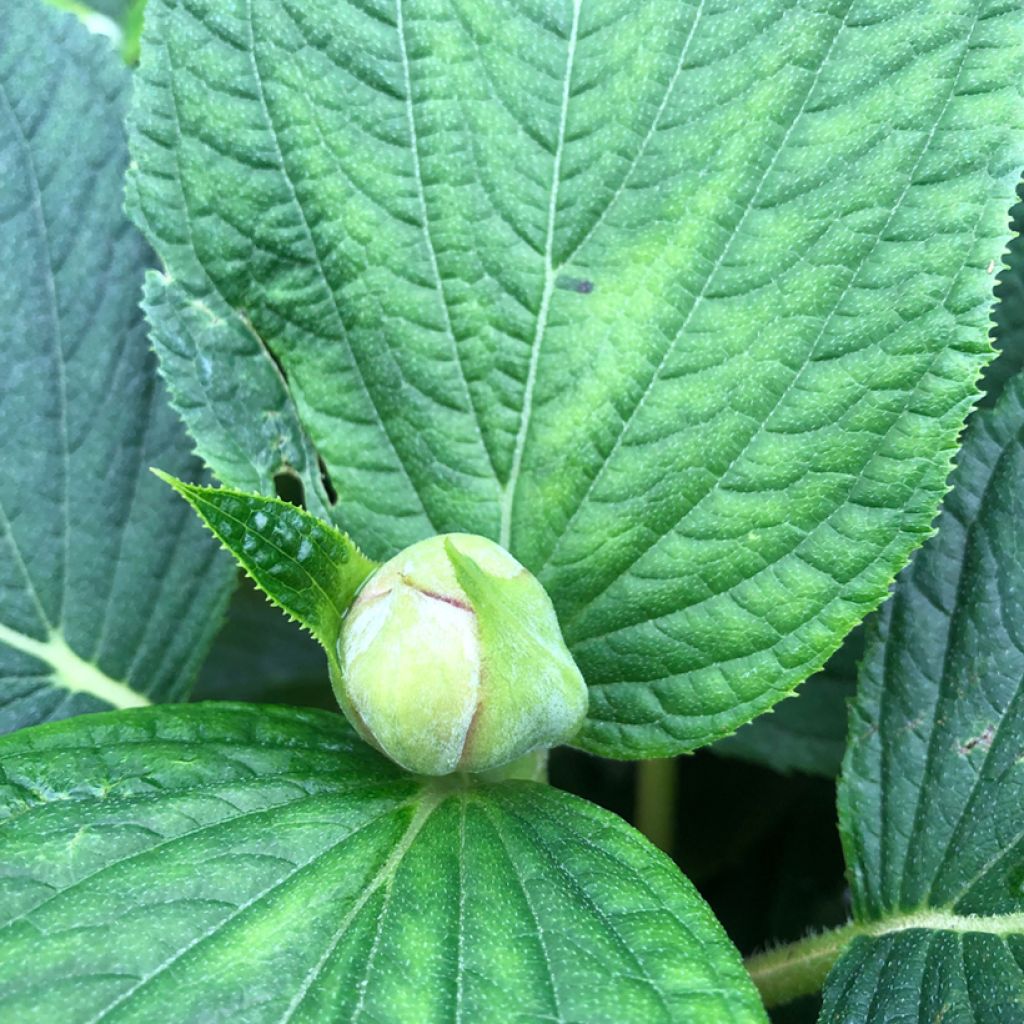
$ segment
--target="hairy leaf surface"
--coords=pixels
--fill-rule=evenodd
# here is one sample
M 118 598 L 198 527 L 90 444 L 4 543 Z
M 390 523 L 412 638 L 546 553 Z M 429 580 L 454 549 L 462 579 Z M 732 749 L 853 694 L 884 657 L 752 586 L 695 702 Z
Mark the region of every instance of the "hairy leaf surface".
M 112 39 L 119 47 L 124 60 L 133 65 L 138 59 L 144 12 L 147 0 L 39 0 L 49 3 L 56 8 L 76 15 L 89 30 Z
M 620 757 L 677 753 L 731 732 L 817 670 L 851 627 L 877 603 L 932 519 L 987 347 L 989 271 L 1008 240 L 1006 215 L 1021 168 L 1023 10 L 1008 0 L 501 0 L 152 0 L 134 117 L 131 208 L 164 259 L 168 273 L 150 282 L 150 313 L 175 400 L 224 483 L 245 487 L 293 452 L 308 483 L 316 451 L 338 496 L 335 519 L 375 559 L 434 532 L 471 531 L 499 540 L 546 584 L 592 693 L 583 746 Z M 245 352 L 246 381 L 227 387 L 220 369 L 225 351 Z
M 827 986 L 822 1021 L 957 1020 L 1016 1021 L 1024 1015 L 1024 668 L 1024 539 L 1024 378 L 1010 379 L 997 406 L 974 416 L 937 532 L 899 579 L 895 593 L 871 629 L 852 717 L 850 743 L 840 788 L 840 815 L 857 919 L 876 935 L 858 939 L 836 967 Z
M 4 357 L 0 380 L 0 627 L 0 731 L 84 711 L 184 697 L 221 617 L 233 577 L 230 562 L 217 554 L 188 509 L 146 471 L 155 462 L 187 477 L 200 471 L 180 422 L 165 400 L 138 307 L 148 248 L 122 213 L 122 179 L 128 156 L 122 125 L 130 79 L 103 40 L 90 35 L 75 19 L 34 0 L 11 0 L 4 8 L 0 42 L 0 328 Z
M 338 714 L 242 705 L 207 704 L 116 713 L 21 732 L 0 742 L 0 864 L 0 1017 L 21 1022 L 185 1022 L 208 1019 L 260 1022 L 465 1022 L 554 1021 L 620 1024 L 756 1024 L 766 1019 L 737 954 L 698 895 L 671 863 L 617 817 L 539 783 L 506 783 L 480 787 L 412 779 L 358 740 Z

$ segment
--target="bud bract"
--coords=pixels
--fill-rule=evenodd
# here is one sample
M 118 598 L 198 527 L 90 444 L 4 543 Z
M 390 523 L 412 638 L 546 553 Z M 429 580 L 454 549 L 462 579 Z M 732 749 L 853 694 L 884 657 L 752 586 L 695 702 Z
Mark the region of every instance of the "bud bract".
M 455 771 L 482 772 L 504 765 L 529 752 L 567 741 L 577 732 L 587 711 L 587 687 L 563 640 L 552 603 L 538 580 L 500 546 L 484 537 L 450 533 L 418 542 L 383 565 L 367 580 L 345 618 L 338 643 L 338 667 L 333 681 L 340 705 L 361 735 L 405 768 L 419 774 L 442 775 Z

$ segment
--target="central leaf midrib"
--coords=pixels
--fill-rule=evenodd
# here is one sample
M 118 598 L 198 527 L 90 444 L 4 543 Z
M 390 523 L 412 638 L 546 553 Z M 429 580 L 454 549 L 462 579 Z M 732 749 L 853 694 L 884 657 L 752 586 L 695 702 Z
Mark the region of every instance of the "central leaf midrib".
M 47 640 L 39 640 L 19 632 L 0 622 L 0 643 L 40 661 L 52 670 L 50 677 L 55 685 L 71 693 L 87 694 L 120 709 L 142 707 L 152 704 L 149 698 L 126 683 L 112 678 L 102 671 L 96 664 L 81 657 L 69 646 L 60 631 L 52 630 Z
M 246 533 L 256 535 L 267 547 L 276 551 L 283 563 L 296 561 L 294 557 L 264 533 L 258 533 L 249 526 L 248 522 L 230 513 L 226 508 L 203 497 L 204 492 L 202 488 L 185 485 L 192 501 L 214 511 L 212 512 L 235 523 Z M 337 595 L 328 592 L 315 574 L 311 573 L 303 568 L 313 586 L 336 611 L 339 625 L 348 608 L 339 606 Z M 327 563 L 332 561 L 332 556 L 311 537 L 309 537 L 310 542 Z M 217 530 L 211 525 L 210 520 L 203 516 L 211 531 L 220 538 Z M 331 637 L 324 644 L 330 657 Z M 324 523 L 324 530 L 333 529 L 330 524 Z M 281 605 L 275 598 L 271 598 L 276 604 Z
M 553 158 L 552 183 L 550 187 L 544 257 L 544 283 L 531 350 L 523 397 L 523 405 L 508 479 L 501 494 L 499 543 L 508 550 L 511 543 L 512 513 L 533 407 L 533 399 L 538 365 L 556 278 L 553 256 L 562 160 L 564 150 L 574 62 L 576 52 L 582 0 L 573 0 L 573 16 L 568 40 L 558 132 Z
M 981 915 L 966 915 L 940 910 L 923 909 L 909 914 L 880 919 L 858 926 L 861 934 L 872 937 L 878 937 L 910 930 L 948 931 L 963 934 L 989 934 L 999 936 L 1024 935 L 1024 911 L 1003 914 Z
M 389 855 L 344 916 L 335 934 L 320 958 L 306 977 L 286 1009 L 279 1024 L 287 1024 L 302 1004 L 353 922 L 372 896 L 384 886 L 390 891 L 391 884 L 405 855 L 433 812 L 450 794 L 441 789 L 425 788 L 420 795 L 416 808 L 405 831 Z M 360 1003 L 353 1012 L 353 1022 L 361 1011 L 372 962 L 372 953 L 367 958 Z M 384 918 L 384 907 L 378 915 L 378 929 L 382 926 Z

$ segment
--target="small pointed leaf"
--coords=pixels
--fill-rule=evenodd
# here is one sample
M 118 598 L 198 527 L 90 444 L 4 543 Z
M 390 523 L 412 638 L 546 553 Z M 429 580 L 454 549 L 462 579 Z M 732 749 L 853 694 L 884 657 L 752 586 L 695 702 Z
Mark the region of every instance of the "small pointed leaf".
M 359 587 L 376 567 L 345 534 L 302 509 L 281 500 L 224 488 L 207 487 L 186 483 L 156 469 L 155 474 L 175 489 L 190 505 L 266 596 L 316 637 L 333 658 L 341 622 Z

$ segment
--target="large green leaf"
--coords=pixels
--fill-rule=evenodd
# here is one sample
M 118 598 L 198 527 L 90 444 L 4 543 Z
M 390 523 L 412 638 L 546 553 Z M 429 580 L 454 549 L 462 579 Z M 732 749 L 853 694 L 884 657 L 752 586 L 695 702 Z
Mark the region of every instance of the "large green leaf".
M 893 598 L 871 629 L 852 717 L 850 743 L 840 788 L 840 813 L 857 921 L 864 932 L 834 969 L 826 990 L 822 1021 L 1019 1021 L 1024 1019 L 1024 758 L 1024 539 L 1024 378 L 1009 380 L 998 404 L 974 417 L 936 537 L 925 546 L 899 580 Z
M 481 787 L 411 778 L 357 740 L 337 714 L 245 705 L 208 704 L 114 713 L 28 730 L 0 741 L 0 864 L 0 1018 L 25 1022 L 241 1020 L 259 1022 L 500 1022 L 759 1022 L 765 1017 L 737 955 L 701 898 L 666 859 L 616 816 L 538 783 L 505 783 Z
M 731 732 L 818 669 L 846 632 L 881 600 L 892 577 L 927 532 L 986 350 L 989 268 L 1008 240 L 1006 216 L 1024 157 L 1020 92 L 1024 12 L 1006 0 L 499 0 L 152 0 L 134 113 L 131 207 L 164 259 L 168 273 L 149 282 L 150 314 L 171 386 L 204 455 L 226 483 L 245 488 L 291 451 L 307 487 L 316 486 L 315 451 L 339 497 L 335 519 L 375 559 L 433 532 L 467 530 L 499 539 L 547 585 L 592 694 L 584 746 L 614 756 L 670 754 Z M 224 384 L 226 353 L 239 353 L 240 382 Z
M 10 0 L 4 9 L 0 51 L 0 329 L 4 355 L 0 389 L 0 731 L 85 711 L 184 697 L 219 620 L 231 585 L 231 565 L 218 555 L 188 509 L 146 470 L 154 462 L 187 476 L 199 471 L 185 434 L 159 385 L 138 306 L 148 248 L 121 212 L 122 178 L 128 156 L 121 123 L 129 89 L 128 73 L 71 17 L 49 9 L 37 0 Z

